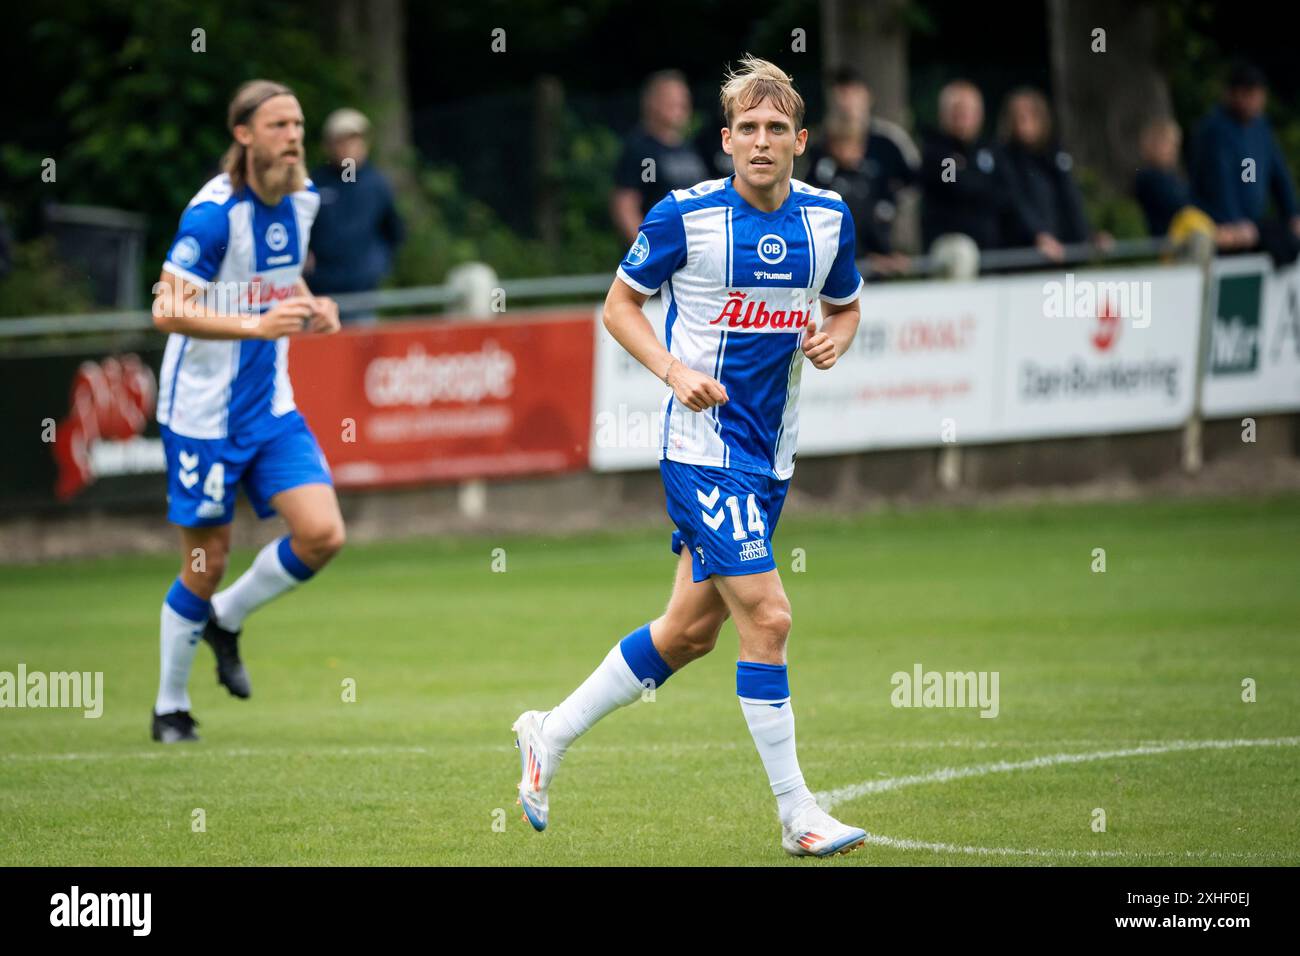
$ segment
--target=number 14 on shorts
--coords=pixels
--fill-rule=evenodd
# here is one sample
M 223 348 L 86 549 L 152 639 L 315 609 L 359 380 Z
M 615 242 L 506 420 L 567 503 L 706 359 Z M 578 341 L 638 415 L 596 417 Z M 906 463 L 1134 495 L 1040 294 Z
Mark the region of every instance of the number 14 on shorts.
M 697 499 L 703 507 L 701 514 L 703 520 L 710 529 L 718 531 L 729 511 L 732 522 L 732 536 L 734 540 L 745 540 L 748 531 L 760 538 L 765 534 L 765 528 L 761 512 L 758 507 L 753 492 L 746 496 L 746 522 L 742 525 L 739 497 L 732 495 L 723 500 L 723 506 L 714 511 L 720 497 L 720 489 L 715 485 L 707 496 L 701 489 L 696 489 Z

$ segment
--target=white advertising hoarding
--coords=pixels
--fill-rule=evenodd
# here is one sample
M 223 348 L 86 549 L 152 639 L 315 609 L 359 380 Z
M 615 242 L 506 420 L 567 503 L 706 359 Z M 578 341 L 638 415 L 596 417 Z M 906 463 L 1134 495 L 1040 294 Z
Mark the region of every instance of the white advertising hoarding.
M 1176 428 L 1186 421 L 1193 406 L 1202 279 L 1194 265 L 1169 268 L 1142 268 L 1014 277 L 997 281 L 1004 295 L 1000 316 L 1003 330 L 999 361 L 1000 402 L 994 413 L 995 431 L 1000 440 Z
M 799 451 L 802 455 L 831 454 L 876 448 L 937 444 L 956 427 L 962 440 L 988 439 L 995 434 L 993 411 L 997 385 L 994 375 L 999 291 L 990 283 L 966 282 L 962 283 L 927 283 L 928 294 L 918 296 L 907 284 L 866 288 L 860 302 L 861 324 L 850 350 L 829 370 L 819 371 L 806 363 L 801 380 Z
M 1171 428 L 1183 424 L 1192 409 L 1202 280 L 1195 266 L 1177 266 L 997 277 L 962 283 L 934 281 L 866 287 L 861 300 L 862 322 L 851 350 L 830 370 L 819 371 L 806 364 L 801 377 L 799 455 L 839 454 L 880 448 L 937 446 L 947 440 L 963 443 Z M 599 471 L 651 468 L 656 464 L 665 386 L 622 350 L 598 321 L 593 397 L 592 468 Z M 662 341 L 664 314 L 659 296 L 647 302 L 646 312 Z
M 1214 262 L 1211 310 L 1212 322 L 1202 406 L 1207 418 L 1300 410 L 1300 265 L 1275 271 L 1266 256 L 1247 256 L 1219 259 Z

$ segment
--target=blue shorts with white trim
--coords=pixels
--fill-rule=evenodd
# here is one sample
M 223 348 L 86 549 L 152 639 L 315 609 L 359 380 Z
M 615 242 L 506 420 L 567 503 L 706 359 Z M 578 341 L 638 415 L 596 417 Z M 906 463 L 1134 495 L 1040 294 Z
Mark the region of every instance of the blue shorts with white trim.
M 270 430 L 254 439 L 241 439 L 238 435 L 215 439 L 198 439 L 176 434 L 164 425 L 161 429 L 167 468 L 169 521 L 184 527 L 218 526 L 230 523 L 234 516 L 237 491 L 241 484 L 258 517 L 265 518 L 276 513 L 269 500 L 276 494 L 306 484 L 333 482 L 325 457 L 302 415 L 295 410 L 281 417 Z
M 678 554 L 685 545 L 691 554 L 693 580 L 700 583 L 712 575 L 739 576 L 774 570 L 776 566 L 771 538 L 780 516 L 790 481 L 746 471 L 688 464 L 665 459 L 660 461 L 668 514 L 678 529 L 672 535 L 671 549 Z

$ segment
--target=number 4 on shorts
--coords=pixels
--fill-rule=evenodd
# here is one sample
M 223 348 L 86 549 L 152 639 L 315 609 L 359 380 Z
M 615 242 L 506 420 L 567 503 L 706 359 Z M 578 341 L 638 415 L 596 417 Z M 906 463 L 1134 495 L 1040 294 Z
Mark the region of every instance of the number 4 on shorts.
M 203 484 L 203 492 L 205 496 L 215 501 L 222 501 L 224 497 L 224 465 L 219 462 L 212 465 Z

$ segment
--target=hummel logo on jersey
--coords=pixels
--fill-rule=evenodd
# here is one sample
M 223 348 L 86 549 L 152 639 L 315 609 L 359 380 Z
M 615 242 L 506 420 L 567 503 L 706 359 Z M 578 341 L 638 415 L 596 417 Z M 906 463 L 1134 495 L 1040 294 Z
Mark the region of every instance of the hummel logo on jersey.
M 197 453 L 187 453 L 183 451 L 179 452 L 180 470 L 178 477 L 181 482 L 187 489 L 192 488 L 198 480 L 197 468 L 199 463 L 199 457 Z
M 793 272 L 778 273 L 774 273 L 761 270 L 755 270 L 753 274 L 756 281 L 769 280 L 792 280 Z
M 737 290 L 728 293 L 727 301 L 716 318 L 710 321 L 709 325 L 717 325 L 725 320 L 730 328 L 742 328 L 760 330 L 767 329 L 778 331 L 801 329 L 805 328 L 808 322 L 808 312 L 800 309 L 777 309 L 769 312 L 764 301 L 760 299 L 746 301 L 748 294 Z
M 712 530 L 718 530 L 725 518 L 725 509 L 719 508 L 716 513 L 711 510 L 717 503 L 720 495 L 719 487 L 715 485 L 710 494 L 706 496 L 701 490 L 697 489 L 697 498 L 699 502 L 706 510 L 702 510 L 701 514 L 704 521 Z

